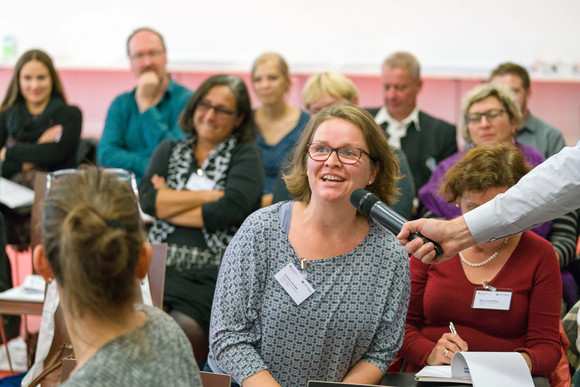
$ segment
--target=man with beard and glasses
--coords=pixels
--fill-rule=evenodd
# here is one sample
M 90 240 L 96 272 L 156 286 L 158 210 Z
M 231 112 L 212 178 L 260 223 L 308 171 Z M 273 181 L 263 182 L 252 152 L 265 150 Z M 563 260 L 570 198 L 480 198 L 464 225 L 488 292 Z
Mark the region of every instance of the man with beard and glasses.
M 144 173 L 153 151 L 162 140 L 167 139 L 176 141 L 183 138 L 184 134 L 178 126 L 179 117 L 192 92 L 172 80 L 166 69 L 167 62 L 166 49 L 163 37 L 155 30 L 148 28 L 139 28 L 130 35 L 127 41 L 127 53 L 130 60 L 131 69 L 137 79 L 137 85 L 132 91 L 121 94 L 112 103 L 108 112 L 103 133 L 98 148 L 98 164 L 107 167 L 121 168 L 134 172 L 139 181 Z

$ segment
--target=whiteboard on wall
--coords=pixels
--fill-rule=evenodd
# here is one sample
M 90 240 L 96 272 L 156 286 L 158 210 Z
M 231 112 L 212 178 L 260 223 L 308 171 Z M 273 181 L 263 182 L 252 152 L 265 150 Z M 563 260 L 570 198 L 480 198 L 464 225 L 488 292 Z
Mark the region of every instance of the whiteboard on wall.
M 16 40 L 18 55 L 30 48 L 42 48 L 52 55 L 58 66 L 127 68 L 125 39 L 134 28 L 148 25 L 162 32 L 166 39 L 171 66 L 212 67 L 247 70 L 255 57 L 264 51 L 276 51 L 285 56 L 295 71 L 310 71 L 329 69 L 342 71 L 379 72 L 379 65 L 389 53 L 400 50 L 410 51 L 417 56 L 425 69 L 432 71 L 487 71 L 502 61 L 511 60 L 529 67 L 540 64 L 554 65 L 562 72 L 580 72 L 580 53 L 577 42 L 580 31 L 580 1 L 574 0 L 489 0 L 485 2 L 458 0 L 355 0 L 63 0 L 1 0 L 0 40 L 10 36 Z M 3 60 L 6 67 L 12 63 L 13 58 Z

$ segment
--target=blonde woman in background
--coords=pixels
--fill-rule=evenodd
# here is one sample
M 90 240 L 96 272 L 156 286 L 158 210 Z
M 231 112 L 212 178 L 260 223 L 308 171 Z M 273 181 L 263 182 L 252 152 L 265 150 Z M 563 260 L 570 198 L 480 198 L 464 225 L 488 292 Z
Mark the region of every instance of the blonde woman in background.
M 310 116 L 296 107 L 289 105 L 286 101 L 286 96 L 292 86 L 287 63 L 281 55 L 274 53 L 266 53 L 259 56 L 253 63 L 251 74 L 253 91 L 261 105 L 254 113 L 255 122 L 258 130 L 256 144 L 261 148 L 265 174 L 265 180 L 264 184 L 262 206 L 266 206 L 272 204 L 272 193 L 275 181 L 283 162 L 288 154 L 295 146 L 301 133 L 309 120 Z

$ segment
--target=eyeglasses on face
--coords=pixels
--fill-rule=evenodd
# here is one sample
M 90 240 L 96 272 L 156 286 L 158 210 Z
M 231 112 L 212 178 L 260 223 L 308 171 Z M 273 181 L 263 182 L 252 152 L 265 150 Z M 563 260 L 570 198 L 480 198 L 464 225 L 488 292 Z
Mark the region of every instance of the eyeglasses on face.
M 131 60 L 140 61 L 147 57 L 151 58 L 152 59 L 156 59 L 160 57 L 164 54 L 164 50 L 149 50 L 151 51 L 140 52 L 134 53 L 129 56 Z
M 315 143 L 307 144 L 307 152 L 310 158 L 315 161 L 325 161 L 331 156 L 332 152 L 336 152 L 339 161 L 343 164 L 348 164 L 350 165 L 355 164 L 359 161 L 363 154 L 367 155 L 372 161 L 373 159 L 367 151 L 356 147 L 349 146 L 345 146 L 334 148 L 327 145 Z
M 504 109 L 491 109 L 481 113 L 469 113 L 465 115 L 465 119 L 468 124 L 479 124 L 481 121 L 481 119 L 484 115 L 489 122 L 494 122 L 498 120 L 502 115 L 502 114 L 506 112 Z
M 215 106 L 207 101 L 203 100 L 197 104 L 196 110 L 203 114 L 208 113 L 212 108 L 214 111 L 216 116 L 221 119 L 225 119 L 234 115 L 237 114 L 237 111 L 232 110 L 219 106 Z

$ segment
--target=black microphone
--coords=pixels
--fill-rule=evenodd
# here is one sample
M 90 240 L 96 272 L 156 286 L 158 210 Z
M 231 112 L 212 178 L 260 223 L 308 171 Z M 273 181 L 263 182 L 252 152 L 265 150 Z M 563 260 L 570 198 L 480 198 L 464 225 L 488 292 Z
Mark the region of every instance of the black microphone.
M 376 195 L 363 189 L 359 188 L 354 191 L 349 198 L 352 205 L 365 215 L 371 218 L 389 230 L 396 235 L 400 232 L 403 225 L 407 220 L 381 201 Z M 412 240 L 416 238 L 421 238 L 424 243 L 430 242 L 434 244 L 436 256 L 440 256 L 443 254 L 443 250 L 439 244 L 425 237 L 419 233 L 411 233 L 408 239 Z

